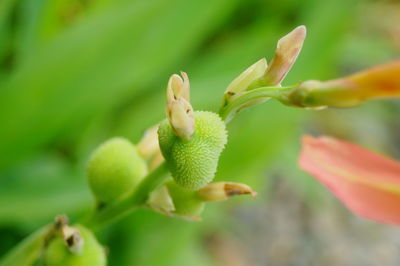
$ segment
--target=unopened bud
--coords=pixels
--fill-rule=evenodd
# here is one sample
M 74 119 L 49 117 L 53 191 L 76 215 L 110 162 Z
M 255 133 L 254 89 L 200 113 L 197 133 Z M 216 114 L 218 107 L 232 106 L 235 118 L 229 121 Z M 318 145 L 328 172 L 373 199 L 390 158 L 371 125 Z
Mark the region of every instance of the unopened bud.
M 190 139 L 194 132 L 194 118 L 193 111 L 192 107 L 189 102 L 182 98 L 173 101 L 168 104 L 167 109 L 168 118 L 171 125 L 176 135 L 184 139 Z
M 199 198 L 203 201 L 220 201 L 228 199 L 233 196 L 239 195 L 250 194 L 255 198 L 257 194 L 252 188 L 247 185 L 238 183 L 224 182 L 214 182 L 216 183 L 211 183 L 197 191 Z
M 137 145 L 137 149 L 142 158 L 146 159 L 147 160 L 155 156 L 159 151 L 158 135 L 157 132 L 158 128 L 158 124 L 145 131 L 142 138 Z
M 167 109 L 166 111 L 168 119 L 176 135 L 184 139 L 189 139 L 193 135 L 194 131 L 194 122 L 193 109 L 190 103 L 189 94 L 190 87 L 189 80 L 185 72 L 181 72 L 183 79 L 179 76 L 175 74 L 171 76 L 168 83 L 167 90 Z
M 171 216 L 174 211 L 175 211 L 175 207 L 172 199 L 169 193 L 167 186 L 163 185 L 150 193 L 147 203 L 148 206 L 152 209 L 165 215 Z
M 150 208 L 165 215 L 172 216 L 180 218 L 191 221 L 200 221 L 201 217 L 200 216 L 204 208 L 204 203 L 200 200 L 195 191 L 186 189 L 178 185 L 172 180 L 166 183 L 161 187 L 157 189 L 151 193 L 147 204 Z
M 167 87 L 167 102 L 169 102 L 175 100 L 179 98 L 183 98 L 187 101 L 190 102 L 190 83 L 187 75 L 185 72 L 181 72 L 183 79 L 178 75 L 177 74 L 173 74 L 170 78 Z
M 158 137 L 158 129 L 159 125 L 156 125 L 147 130 L 141 140 L 137 145 L 138 151 L 142 158 L 146 159 L 148 163 L 148 170 L 151 171 L 159 166 L 164 160 L 159 146 Z
M 287 92 L 285 96 L 280 99 L 282 103 L 293 106 L 309 108 L 328 107 L 337 107 L 339 108 L 356 106 L 369 99 L 384 98 L 400 98 L 400 59 L 392 62 L 359 72 L 349 76 L 333 80 L 323 81 L 312 80 L 303 82 L 297 87 Z
M 186 189 L 180 186 L 173 181 L 171 181 L 166 184 L 170 196 L 171 196 L 175 209 L 173 212 L 174 215 L 191 221 L 200 221 L 201 219 L 200 215 L 204 209 L 204 204 L 197 196 L 195 191 Z
M 161 152 L 161 150 L 159 150 L 155 156 L 150 160 L 148 167 L 149 171 L 151 171 L 157 168 L 161 163 L 165 161 L 165 160 Z
M 129 140 L 122 138 L 112 138 L 101 145 L 94 151 L 88 163 L 87 174 L 90 187 L 97 200 L 100 205 L 113 202 L 133 190 L 138 183 L 146 176 L 148 170 L 146 163 L 140 156 L 136 148 Z
M 225 92 L 225 100 L 227 101 L 239 93 L 245 91 L 249 86 L 251 84 L 256 80 L 263 76 L 267 68 L 267 60 L 264 58 L 262 58 L 244 71 L 229 84 Z
M 196 133 L 188 140 L 181 139 L 175 135 L 171 125 L 165 120 L 161 123 L 158 131 L 160 147 L 172 176 L 178 184 L 187 189 L 196 190 L 208 184 L 214 177 L 217 167 L 220 155 L 227 141 L 227 134 L 225 124 L 217 114 L 209 112 L 198 111 L 194 113 L 195 117 L 195 125 Z
M 263 79 L 264 86 L 272 86 L 280 84 L 287 74 L 296 60 L 300 52 L 304 42 L 306 35 L 306 26 L 299 26 L 279 40 L 276 49 L 275 54 L 264 75 L 262 79 Z

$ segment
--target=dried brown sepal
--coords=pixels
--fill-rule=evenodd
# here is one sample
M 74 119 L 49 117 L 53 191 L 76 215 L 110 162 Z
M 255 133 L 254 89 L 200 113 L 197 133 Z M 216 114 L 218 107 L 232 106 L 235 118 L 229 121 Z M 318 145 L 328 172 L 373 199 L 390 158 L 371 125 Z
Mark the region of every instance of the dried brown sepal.
M 220 201 L 225 200 L 237 195 L 241 195 L 250 194 L 254 199 L 257 194 L 250 186 L 244 184 L 228 182 L 215 182 L 207 185 L 201 189 L 197 191 L 199 198 L 203 201 Z
M 60 235 L 63 237 L 64 241 L 65 244 L 72 253 L 81 253 L 84 243 L 84 241 L 81 235 L 77 229 L 68 225 L 69 221 L 68 217 L 65 215 L 59 215 L 55 217 L 54 230 L 55 234 L 52 234 L 51 238 L 52 238 L 56 235 Z
M 62 234 L 66 245 L 70 251 L 70 252 L 78 254 L 82 252 L 84 241 L 79 232 L 76 228 L 67 225 L 62 228 Z

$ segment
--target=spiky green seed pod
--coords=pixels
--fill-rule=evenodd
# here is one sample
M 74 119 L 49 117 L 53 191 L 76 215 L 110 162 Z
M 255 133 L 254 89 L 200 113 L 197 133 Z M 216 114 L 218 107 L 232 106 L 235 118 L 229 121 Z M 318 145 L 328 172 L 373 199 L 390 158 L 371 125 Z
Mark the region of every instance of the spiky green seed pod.
M 211 112 L 197 111 L 194 112 L 195 124 L 195 129 L 193 134 L 188 140 L 180 137 L 176 136 L 168 120 L 161 122 L 158 132 L 160 148 L 167 163 L 170 171 L 176 183 L 187 189 L 195 190 L 204 186 L 213 180 L 217 167 L 219 158 L 227 141 L 227 134 L 225 124 L 217 114 Z
M 204 209 L 205 203 L 201 201 L 196 192 L 196 191 L 186 189 L 178 185 L 174 181 L 170 180 L 172 181 L 165 183 L 169 194 L 172 199 L 174 207 L 172 214 L 188 220 L 197 221 L 201 220 L 200 215 Z
M 59 236 L 52 240 L 47 247 L 45 252 L 43 255 L 43 259 L 44 265 L 53 266 L 85 266 L 92 265 L 101 266 L 106 265 L 106 256 L 103 248 L 98 242 L 93 234 L 86 228 L 78 224 L 75 228 L 79 231 L 79 233 L 83 240 L 82 251 L 74 253 L 70 251 L 66 244 L 64 239 L 60 236 Z
M 90 187 L 93 193 L 100 204 L 106 204 L 111 202 L 132 191 L 138 183 L 147 173 L 147 167 L 145 162 L 140 156 L 136 148 L 129 140 L 117 137 L 119 138 L 113 138 L 100 145 L 93 153 L 88 163 L 87 174 Z

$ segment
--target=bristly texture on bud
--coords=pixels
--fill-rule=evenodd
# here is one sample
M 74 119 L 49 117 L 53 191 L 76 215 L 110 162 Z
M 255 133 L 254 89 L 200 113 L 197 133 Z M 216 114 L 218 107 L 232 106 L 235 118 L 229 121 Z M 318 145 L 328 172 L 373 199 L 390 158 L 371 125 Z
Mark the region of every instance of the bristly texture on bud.
M 194 120 L 195 132 L 189 140 L 180 138 L 176 136 L 172 127 L 167 120 L 161 122 L 158 132 L 160 148 L 170 171 L 176 183 L 187 189 L 196 190 L 211 182 L 216 172 L 219 158 L 222 151 L 227 141 L 227 134 L 225 124 L 217 114 L 210 112 L 198 111 L 194 113 Z
M 194 131 L 194 120 L 193 109 L 190 103 L 190 85 L 188 77 L 185 72 L 181 72 L 183 79 L 178 75 L 175 74 L 170 77 L 167 88 L 167 106 L 166 110 L 167 116 L 175 135 L 181 138 L 185 139 L 189 139 L 193 135 Z
M 276 49 L 275 54 L 266 71 L 263 77 L 263 82 L 264 86 L 271 86 L 280 84 L 287 74 L 296 60 L 300 52 L 304 42 L 306 35 L 306 26 L 299 26 L 279 40 Z
M 238 183 L 226 182 L 216 182 L 209 184 L 197 191 L 199 198 L 203 201 L 220 201 L 228 199 L 233 196 L 240 195 L 250 194 L 254 199 L 257 194 L 252 188 L 247 185 Z
M 369 99 L 384 98 L 400 98 L 400 60 L 397 60 L 368 69 L 349 76 L 333 80 L 323 81 L 312 80 L 303 82 L 297 87 L 287 92 L 285 96 L 279 100 L 283 103 L 292 106 L 307 108 L 336 107 L 340 108 L 356 106 Z

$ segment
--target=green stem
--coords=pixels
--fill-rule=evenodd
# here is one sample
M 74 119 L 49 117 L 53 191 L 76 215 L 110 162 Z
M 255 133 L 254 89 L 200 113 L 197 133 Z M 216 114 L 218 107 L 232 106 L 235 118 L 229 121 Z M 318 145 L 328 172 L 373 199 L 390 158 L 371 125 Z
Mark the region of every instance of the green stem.
M 219 114 L 223 120 L 227 123 L 234 117 L 234 115 L 243 109 L 261 101 L 266 100 L 273 98 L 280 99 L 284 97 L 284 93 L 293 88 L 294 87 L 259 87 L 261 88 L 252 89 L 234 97 L 228 102 L 220 109 Z
M 51 226 L 46 226 L 41 228 L 26 238 L 5 255 L 0 262 L 0 266 L 16 266 L 14 265 L 24 266 L 33 265 L 40 255 L 40 253 L 45 244 L 47 237 L 51 231 L 55 227 Z
M 155 189 L 166 180 L 169 176 L 169 172 L 167 166 L 164 161 L 160 166 L 153 171 L 139 184 L 137 188 L 131 195 L 105 207 L 105 208 L 98 211 L 94 213 L 94 214 L 90 219 L 83 223 L 89 227 L 93 229 L 97 229 L 122 217 L 127 214 L 131 211 L 139 207 L 145 203 L 148 197 L 149 193 Z

